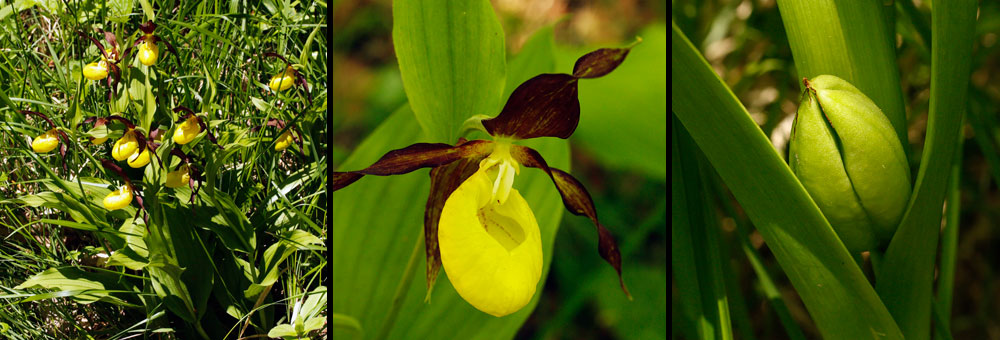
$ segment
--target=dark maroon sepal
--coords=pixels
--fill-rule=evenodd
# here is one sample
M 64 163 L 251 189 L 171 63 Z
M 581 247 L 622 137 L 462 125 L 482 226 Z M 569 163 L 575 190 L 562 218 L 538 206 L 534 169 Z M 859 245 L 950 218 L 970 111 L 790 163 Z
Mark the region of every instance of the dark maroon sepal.
M 632 46 L 627 48 L 615 49 L 604 48 L 587 54 L 578 59 L 574 67 L 573 75 L 565 74 L 542 74 L 528 80 L 517 87 L 508 99 L 500 114 L 494 118 L 483 120 L 482 123 L 487 132 L 494 136 L 507 136 L 522 139 L 541 137 L 556 137 L 566 139 L 574 132 L 579 122 L 580 108 L 578 97 L 578 80 L 584 78 L 597 78 L 610 73 L 622 63 Z
M 567 139 L 575 130 L 579 121 L 580 107 L 577 95 L 577 79 L 567 74 L 542 74 L 528 80 L 516 88 L 509 98 L 501 112 L 497 117 L 481 121 L 489 134 L 496 136 L 511 136 L 521 139 L 540 137 L 556 137 Z
M 140 24 L 140 30 L 146 34 L 150 34 L 153 33 L 157 26 L 154 22 L 150 21 L 147 21 L 147 22 Z
M 598 220 L 596 210 L 590 195 L 582 184 L 569 174 L 556 168 L 550 168 L 538 152 L 530 148 L 512 144 L 511 154 L 514 159 L 524 166 L 542 169 L 549 174 L 561 196 L 565 207 L 572 213 L 579 216 L 586 216 L 594 223 L 598 232 L 598 249 L 600 256 L 615 269 L 619 277 L 621 287 L 628 298 L 632 299 L 631 295 L 627 289 L 621 274 L 621 256 L 616 242 L 611 234 Z
M 488 155 L 493 150 L 494 142 L 482 140 L 474 140 L 457 146 L 441 143 L 417 143 L 404 148 L 388 152 L 372 165 L 362 170 L 346 172 L 334 172 L 334 191 L 346 186 L 356 181 L 363 175 L 374 175 L 383 176 L 403 174 L 411 172 L 421 168 L 431 168 L 441 166 L 463 158 L 470 158 Z
M 584 55 L 578 59 L 574 66 L 573 76 L 579 78 L 597 78 L 605 75 L 611 72 L 619 66 L 625 59 L 631 48 L 602 48 Z

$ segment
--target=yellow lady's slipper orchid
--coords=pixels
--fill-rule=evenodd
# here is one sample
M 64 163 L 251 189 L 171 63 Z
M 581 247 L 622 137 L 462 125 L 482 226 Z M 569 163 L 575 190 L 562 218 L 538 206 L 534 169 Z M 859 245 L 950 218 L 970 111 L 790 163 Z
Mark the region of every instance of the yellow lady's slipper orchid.
M 497 117 L 474 117 L 468 125 L 482 130 L 493 137 L 493 141 L 459 139 L 456 145 L 441 143 L 418 143 L 388 152 L 372 165 L 360 170 L 333 173 L 333 191 L 343 188 L 366 176 L 387 176 L 405 174 L 421 168 L 433 168 L 430 173 L 431 181 L 424 219 L 428 301 L 439 270 L 443 266 L 451 284 L 462 298 L 480 311 L 499 317 L 511 314 L 525 307 L 533 298 L 544 267 L 539 227 L 530 207 L 512 183 L 521 165 L 542 170 L 551 178 L 566 208 L 575 215 L 585 216 L 593 222 L 598 234 L 598 254 L 617 271 L 622 292 L 631 299 L 621 274 L 622 259 L 613 235 L 599 222 L 593 201 L 583 185 L 570 174 L 547 164 L 541 154 L 529 147 L 510 144 L 516 140 L 544 137 L 569 138 L 577 127 L 580 117 L 577 83 L 582 79 L 599 78 L 611 72 L 620 65 L 634 45 L 624 48 L 599 49 L 578 58 L 572 74 L 542 74 L 525 81 L 513 91 Z
M 189 118 L 179 124 L 174 133 L 173 138 L 174 142 L 181 145 L 189 143 L 197 137 L 202 132 L 197 117 L 192 114 Z
M 32 149 L 37 153 L 45 153 L 49 152 L 53 150 L 57 147 L 59 143 L 58 137 L 58 133 L 55 129 L 51 129 L 46 132 L 42 134 L 35 138 L 32 142 Z
M 138 142 L 134 134 L 133 130 L 126 132 L 124 136 L 115 142 L 112 151 L 112 155 L 115 160 L 120 161 L 125 160 L 134 154 L 138 148 Z
M 134 152 L 128 159 L 128 165 L 133 168 L 139 168 L 144 166 L 150 163 L 150 150 L 147 148 L 143 148 L 142 152 Z
M 492 154 L 480 163 L 480 169 L 460 185 L 447 199 L 442 210 L 438 230 L 438 238 L 443 266 L 457 292 L 467 301 L 479 310 L 498 317 L 513 313 L 525 306 L 532 298 L 541 275 L 543 260 L 539 227 L 530 207 L 517 190 L 512 188 L 515 173 L 519 172 L 519 164 L 510 156 L 510 143 L 498 142 Z
M 127 206 L 131 203 L 132 199 L 132 189 L 127 185 L 123 185 L 117 190 L 113 191 L 106 196 L 103 201 L 104 207 L 108 210 L 114 210 L 121 209 Z
M 150 66 L 154 65 L 158 61 L 159 49 L 156 43 L 151 39 L 147 39 L 141 43 L 138 49 L 138 57 L 140 61 L 143 65 Z
M 87 79 L 94 80 L 100 80 L 105 79 L 108 75 L 108 67 L 106 61 L 102 60 L 102 61 L 90 63 L 84 66 L 83 70 L 83 74 Z
M 269 83 L 269 86 L 272 90 L 277 92 L 286 90 L 294 85 L 295 79 L 295 72 L 293 68 L 289 66 L 286 70 L 279 74 L 272 77 Z
M 281 136 L 279 136 L 274 148 L 276 152 L 277 151 L 281 151 L 287 148 L 294 143 L 294 140 L 290 130 L 286 130 Z
M 188 185 L 190 179 L 189 168 L 190 167 L 186 164 L 179 166 L 178 170 L 172 171 L 167 174 L 166 182 L 165 185 L 170 188 L 178 188 L 183 186 Z

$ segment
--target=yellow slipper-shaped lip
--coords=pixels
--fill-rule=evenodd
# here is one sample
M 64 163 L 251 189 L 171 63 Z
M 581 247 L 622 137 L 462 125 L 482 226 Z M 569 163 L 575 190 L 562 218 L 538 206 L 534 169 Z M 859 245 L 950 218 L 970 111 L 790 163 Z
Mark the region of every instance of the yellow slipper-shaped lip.
M 442 262 L 449 279 L 460 296 L 476 308 L 486 313 L 499 317 L 511 314 L 521 309 L 531 301 L 542 273 L 542 252 L 539 227 L 530 207 L 516 189 L 511 189 L 506 201 L 501 204 L 492 198 L 492 183 L 485 171 L 478 171 L 451 194 L 444 205 L 439 223 L 438 238 Z
M 55 129 L 52 129 L 35 138 L 32 142 L 32 149 L 37 153 L 45 153 L 50 152 L 58 146 L 59 142 L 58 138 L 58 134 Z
M 121 209 L 129 205 L 132 199 L 132 192 L 131 188 L 127 185 L 123 185 L 116 190 L 111 192 L 105 197 L 103 201 L 104 207 L 108 210 L 114 210 Z

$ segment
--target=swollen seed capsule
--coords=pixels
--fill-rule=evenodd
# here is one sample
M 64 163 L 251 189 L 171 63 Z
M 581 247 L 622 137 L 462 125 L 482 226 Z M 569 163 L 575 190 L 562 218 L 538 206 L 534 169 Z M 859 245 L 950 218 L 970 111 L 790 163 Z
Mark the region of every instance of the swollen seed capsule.
M 892 237 L 903 214 L 911 193 L 909 167 L 901 144 L 889 120 L 873 102 L 850 83 L 832 75 L 822 75 L 811 80 L 804 80 L 807 88 L 801 100 L 793 127 L 789 149 L 789 166 L 824 214 L 847 248 L 854 254 L 885 245 Z

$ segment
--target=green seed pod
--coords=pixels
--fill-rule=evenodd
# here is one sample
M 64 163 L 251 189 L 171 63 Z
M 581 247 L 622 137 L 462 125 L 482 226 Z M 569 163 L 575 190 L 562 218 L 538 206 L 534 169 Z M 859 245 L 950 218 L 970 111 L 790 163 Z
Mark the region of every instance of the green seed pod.
M 831 75 L 821 75 L 811 80 L 803 79 L 806 89 L 802 97 L 793 126 L 789 148 L 789 165 L 851 253 L 857 253 L 885 245 L 891 238 L 903 214 L 911 194 L 910 171 L 902 146 L 890 122 L 874 102 L 845 80 Z

